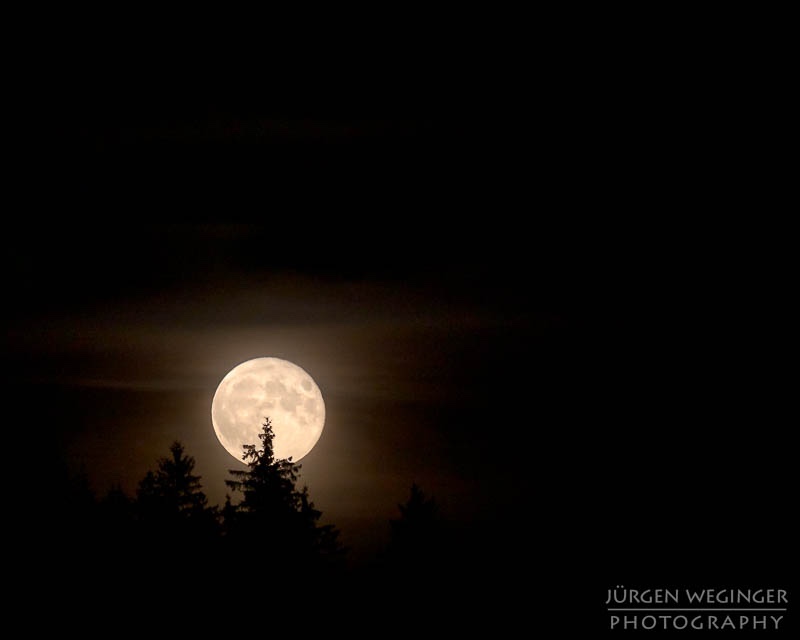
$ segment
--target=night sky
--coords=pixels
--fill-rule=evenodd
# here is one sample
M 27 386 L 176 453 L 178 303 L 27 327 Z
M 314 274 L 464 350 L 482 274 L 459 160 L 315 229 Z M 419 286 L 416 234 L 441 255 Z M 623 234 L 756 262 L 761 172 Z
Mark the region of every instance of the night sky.
M 322 440 L 302 462 L 304 479 L 325 515 L 365 545 L 383 543 L 398 502 L 404 501 L 413 481 L 441 500 L 443 511 L 460 522 L 496 516 L 520 489 L 511 480 L 539 456 L 530 446 L 558 427 L 567 409 L 554 406 L 554 378 L 564 376 L 574 347 L 564 335 L 569 321 L 557 312 L 530 308 L 520 279 L 503 260 L 488 265 L 438 262 L 404 270 L 398 262 L 385 272 L 347 262 L 344 269 L 269 264 L 269 243 L 291 243 L 302 256 L 323 241 L 296 242 L 272 235 L 270 225 L 129 225 L 105 229 L 70 227 L 50 237 L 18 236 L 18 284 L 27 303 L 7 338 L 16 379 L 29 387 L 73 472 L 85 467 L 97 492 L 103 494 L 116 482 L 129 492 L 177 438 L 196 459 L 210 500 L 223 503 L 227 470 L 238 466 L 217 441 L 210 422 L 210 403 L 219 380 L 235 365 L 254 356 L 278 356 L 299 364 L 314 376 L 326 400 L 327 418 Z
M 699 156 L 710 142 L 688 134 L 686 114 L 668 118 L 681 96 L 659 84 L 629 85 L 643 69 L 611 48 L 603 63 L 572 50 L 534 71 L 511 52 L 467 56 L 461 64 L 432 46 L 379 63 L 355 54 L 359 67 L 321 56 L 269 66 L 255 80 L 253 65 L 237 65 L 198 45 L 198 58 L 167 49 L 141 56 L 109 35 L 64 57 L 46 55 L 28 195 L 4 221 L 4 372 L 14 430 L 27 442 L 26 461 L 86 473 L 98 498 L 118 482 L 129 495 L 175 439 L 193 456 L 211 503 L 225 501 L 227 469 L 242 468 L 218 443 L 210 421 L 211 399 L 223 375 L 244 360 L 261 356 L 282 357 L 308 370 L 322 391 L 328 415 L 321 440 L 302 462 L 302 479 L 325 520 L 339 527 L 353 566 L 365 564 L 383 547 L 413 481 L 435 498 L 451 530 L 480 543 L 479 565 L 528 577 L 531 596 L 557 604 L 553 583 L 593 611 L 608 588 L 622 582 L 780 581 L 788 579 L 788 483 L 793 464 L 779 407 L 787 386 L 772 362 L 783 317 L 759 273 L 754 244 L 724 225 L 680 217 L 710 202 L 699 193 L 719 193 L 716 174 L 698 180 Z M 112 58 L 96 55 L 99 45 L 115 48 Z

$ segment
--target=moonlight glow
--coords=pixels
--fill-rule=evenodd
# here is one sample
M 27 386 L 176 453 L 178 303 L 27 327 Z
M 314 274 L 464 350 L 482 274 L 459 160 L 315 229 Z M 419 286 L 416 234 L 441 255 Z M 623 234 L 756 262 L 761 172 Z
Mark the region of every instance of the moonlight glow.
M 254 444 L 260 447 L 259 435 L 266 416 L 271 419 L 274 432 L 273 450 L 276 458 L 291 458 L 296 461 L 304 457 L 315 445 L 322 433 L 325 419 L 325 405 L 319 388 L 307 372 L 295 364 L 278 358 L 264 357 L 247 361 L 235 367 L 221 381 L 215 393 L 212 404 L 212 421 L 215 432 L 222 445 L 233 456 L 241 461 L 244 444 Z

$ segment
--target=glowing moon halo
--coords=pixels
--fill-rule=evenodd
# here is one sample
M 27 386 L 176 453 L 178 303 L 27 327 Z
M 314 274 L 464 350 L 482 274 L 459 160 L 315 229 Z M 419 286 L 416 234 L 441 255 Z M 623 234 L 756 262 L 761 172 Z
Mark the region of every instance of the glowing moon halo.
M 243 362 L 232 369 L 221 381 L 214 395 L 211 412 L 214 430 L 223 447 L 233 456 L 241 462 L 244 444 L 253 444 L 260 448 L 259 435 L 266 416 L 270 418 L 274 430 L 273 453 L 276 458 L 291 458 L 296 462 L 308 454 L 321 436 L 325 420 L 325 407 L 321 392 L 311 376 L 299 366 L 280 358 L 260 357 Z

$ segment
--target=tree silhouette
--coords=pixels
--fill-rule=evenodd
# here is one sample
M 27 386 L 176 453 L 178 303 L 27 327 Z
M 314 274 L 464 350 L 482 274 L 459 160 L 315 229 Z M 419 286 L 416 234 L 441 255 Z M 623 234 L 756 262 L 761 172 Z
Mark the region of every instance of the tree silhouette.
M 229 470 L 234 479 L 226 480 L 227 487 L 242 494 L 242 500 L 235 506 L 227 499 L 224 511 L 227 539 L 243 544 L 243 548 L 259 549 L 263 559 L 276 569 L 290 569 L 327 566 L 343 552 L 338 543 L 338 532 L 333 525 L 319 525 L 321 513 L 310 500 L 306 485 L 298 490 L 297 484 L 301 466 L 288 459 L 275 459 L 273 451 L 274 434 L 271 421 L 267 416 L 259 437 L 262 446 L 244 445 L 243 461 L 250 467 L 246 470 Z
M 170 457 L 160 458 L 156 472 L 149 471 L 139 484 L 137 492 L 137 511 L 146 533 L 164 536 L 181 536 L 189 540 L 208 537 L 215 533 L 216 509 L 208 507 L 206 494 L 202 491 L 201 477 L 194 474 L 195 461 L 193 457 L 186 455 L 182 444 L 176 440 L 170 447 Z
M 388 557 L 391 564 L 404 572 L 433 569 L 442 560 L 442 531 L 440 523 L 438 506 L 433 498 L 428 498 L 417 484 L 412 483 L 408 502 L 397 505 L 401 515 L 399 519 L 390 520 L 390 538 Z

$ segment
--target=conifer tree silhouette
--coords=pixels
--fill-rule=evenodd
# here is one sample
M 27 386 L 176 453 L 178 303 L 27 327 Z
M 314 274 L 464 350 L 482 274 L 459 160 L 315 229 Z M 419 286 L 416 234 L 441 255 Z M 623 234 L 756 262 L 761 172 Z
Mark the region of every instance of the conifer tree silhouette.
M 338 541 L 339 531 L 332 525 L 319 525 L 321 513 L 310 500 L 307 487 L 297 488 L 301 466 L 290 459 L 275 459 L 273 449 L 274 432 L 270 418 L 266 417 L 259 438 L 262 446 L 244 445 L 243 461 L 250 467 L 246 470 L 229 470 L 234 479 L 226 480 L 227 487 L 242 494 L 242 500 L 234 506 L 228 497 L 224 510 L 226 533 L 229 540 L 244 544 L 244 548 L 259 548 L 265 558 L 276 568 L 320 567 L 342 554 Z
M 170 537 L 179 536 L 187 542 L 210 537 L 215 533 L 216 517 L 216 509 L 208 507 L 207 498 L 202 489 L 201 477 L 194 474 L 195 461 L 193 457 L 186 455 L 182 444 L 176 440 L 170 447 L 170 457 L 160 458 L 156 472 L 149 471 L 139 484 L 137 492 L 137 512 L 146 534 Z
M 441 560 L 443 534 L 439 517 L 439 509 L 435 500 L 427 496 L 417 484 L 412 483 L 408 502 L 398 505 L 401 518 L 390 520 L 390 541 L 388 550 L 390 562 L 403 571 L 414 571 L 431 568 Z

